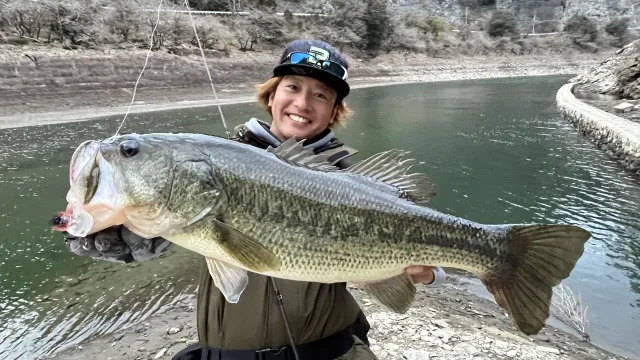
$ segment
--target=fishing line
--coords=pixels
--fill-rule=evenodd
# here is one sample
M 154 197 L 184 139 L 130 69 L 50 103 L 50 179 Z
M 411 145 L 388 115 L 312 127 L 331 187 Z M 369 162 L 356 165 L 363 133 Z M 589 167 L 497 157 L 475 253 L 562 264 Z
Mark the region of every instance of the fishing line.
M 231 135 L 228 129 L 221 107 L 209 68 L 206 59 L 204 52 L 192 15 L 188 0 L 185 0 L 185 4 L 194 33 L 204 64 L 209 80 L 222 122 L 227 137 L 230 138 Z M 156 13 L 156 21 L 152 30 L 148 49 L 144 65 L 135 83 L 132 98 L 120 125 L 115 132 L 114 136 L 118 135 L 134 103 L 138 85 L 144 72 L 146 69 L 153 47 L 153 43 L 154 35 L 159 24 L 162 4 L 163 0 L 160 0 Z
M 214 84 L 213 83 L 212 77 L 209 69 L 201 42 L 197 33 L 196 27 L 194 22 L 189 4 L 189 0 L 185 0 L 184 2 L 187 9 L 190 21 L 197 41 L 198 47 L 199 47 L 204 64 L 210 83 L 217 105 L 224 128 L 228 138 L 230 138 L 230 133 L 227 127 L 220 103 L 218 99 Z
M 150 38 L 149 49 L 148 49 L 145 61 L 143 68 L 138 77 L 135 84 L 131 101 L 124 116 L 120 125 L 117 129 L 114 135 L 115 136 L 119 134 L 119 132 L 124 124 L 127 117 L 134 102 L 137 90 L 138 85 L 148 63 L 149 58 L 151 54 L 153 47 L 153 41 L 155 32 L 160 21 L 160 12 L 163 0 L 160 0 L 158 8 L 156 12 L 156 22 L 152 30 Z

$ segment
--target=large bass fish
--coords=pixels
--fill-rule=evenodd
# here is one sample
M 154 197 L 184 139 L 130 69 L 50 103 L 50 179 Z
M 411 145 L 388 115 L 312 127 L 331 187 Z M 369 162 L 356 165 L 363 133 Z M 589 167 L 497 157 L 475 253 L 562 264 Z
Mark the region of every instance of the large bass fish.
M 169 134 L 121 135 L 102 141 L 87 141 L 76 149 L 71 162 L 67 214 L 72 220 L 64 228 L 75 235 L 84 236 L 121 223 L 137 234 L 147 237 L 159 236 L 205 257 L 214 282 L 229 302 L 237 302 L 248 282 L 247 271 L 285 279 L 314 282 L 351 282 L 361 284 L 370 295 L 393 311 L 404 312 L 411 306 L 416 290 L 404 269 L 411 265 L 445 266 L 467 270 L 477 276 L 525 334 L 538 333 L 548 319 L 553 287 L 569 276 L 591 234 L 578 226 L 537 224 L 486 225 L 438 212 L 423 205 L 434 194 L 425 174 L 406 172 L 418 162 L 397 150 L 387 151 L 363 160 L 344 170 L 334 167 L 293 139 L 267 151 L 218 137 L 195 134 Z

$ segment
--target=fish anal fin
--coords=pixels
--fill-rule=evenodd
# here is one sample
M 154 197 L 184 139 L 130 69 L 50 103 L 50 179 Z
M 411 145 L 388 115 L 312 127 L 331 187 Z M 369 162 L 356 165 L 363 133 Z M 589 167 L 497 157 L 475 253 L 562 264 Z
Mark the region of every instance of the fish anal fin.
M 307 149 L 302 145 L 303 141 L 297 141 L 292 137 L 285 141 L 275 148 L 269 146 L 266 151 L 273 153 L 275 156 L 289 164 L 296 166 L 300 166 L 315 170 L 330 171 L 337 171 L 339 168 L 330 164 L 328 161 L 326 156 L 322 154 L 315 154 L 312 149 Z
M 346 169 L 347 172 L 355 173 L 386 184 L 397 190 L 399 196 L 415 202 L 426 202 L 432 198 L 435 194 L 433 185 L 425 174 L 421 173 L 415 173 L 407 174 L 407 171 L 415 165 L 420 164 L 417 160 L 405 157 L 409 152 L 394 149 L 376 154 L 366 159 L 360 161 Z
M 242 233 L 234 228 L 219 220 L 215 219 L 213 221 L 220 235 L 218 240 L 220 245 L 229 255 L 252 271 L 261 272 L 271 270 L 278 270 L 281 264 L 281 260 L 277 256 L 258 241 Z
M 405 273 L 378 282 L 362 284 L 362 286 L 366 292 L 370 294 L 376 301 L 397 313 L 405 313 L 410 307 L 413 302 L 416 292 L 415 286 L 409 274 Z
M 246 270 L 209 258 L 205 258 L 207 267 L 215 285 L 221 292 L 229 303 L 237 303 L 240 299 L 241 295 L 248 283 L 248 276 Z
M 528 335 L 536 334 L 546 325 L 546 321 L 549 316 L 554 287 L 569 276 L 584 251 L 584 245 L 591 235 L 589 232 L 577 226 L 567 225 L 517 225 L 508 229 L 506 234 L 510 249 L 509 260 L 501 270 L 480 278 L 488 290 L 493 295 L 498 305 L 505 309 L 522 332 Z

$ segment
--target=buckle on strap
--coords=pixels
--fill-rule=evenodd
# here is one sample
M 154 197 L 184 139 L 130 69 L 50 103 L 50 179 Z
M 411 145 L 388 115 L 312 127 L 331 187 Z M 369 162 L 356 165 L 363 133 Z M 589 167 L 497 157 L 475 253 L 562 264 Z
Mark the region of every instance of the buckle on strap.
M 288 360 L 289 358 L 288 346 L 283 346 L 283 347 L 276 349 L 267 348 L 258 350 L 256 352 L 256 360 Z

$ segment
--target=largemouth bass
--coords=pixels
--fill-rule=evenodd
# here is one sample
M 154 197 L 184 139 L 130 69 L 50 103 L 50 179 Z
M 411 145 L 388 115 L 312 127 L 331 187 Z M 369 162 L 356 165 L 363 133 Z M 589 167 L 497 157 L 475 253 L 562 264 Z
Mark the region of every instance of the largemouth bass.
M 444 266 L 467 270 L 477 276 L 525 334 L 536 334 L 548 319 L 553 287 L 569 276 L 582 253 L 591 233 L 577 226 L 545 224 L 481 224 L 433 210 L 424 204 L 435 194 L 425 174 L 408 172 L 417 162 L 402 151 L 390 150 L 361 161 L 344 171 L 334 167 L 293 139 L 267 151 L 218 137 L 195 134 L 129 134 L 81 144 L 72 156 L 67 200 L 72 218 L 89 220 L 71 230 L 82 236 L 119 224 L 144 237 L 161 237 L 204 256 L 214 282 L 229 302 L 237 302 L 248 282 L 247 271 L 285 279 L 323 283 L 350 282 L 361 284 L 370 295 L 393 311 L 404 312 L 411 306 L 416 289 L 405 268 L 412 265 Z

